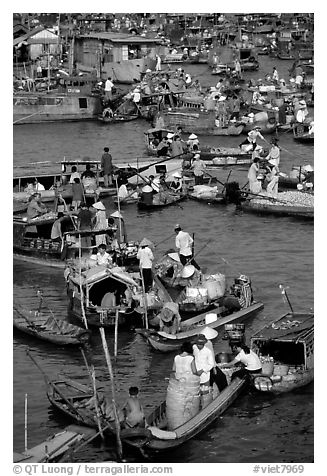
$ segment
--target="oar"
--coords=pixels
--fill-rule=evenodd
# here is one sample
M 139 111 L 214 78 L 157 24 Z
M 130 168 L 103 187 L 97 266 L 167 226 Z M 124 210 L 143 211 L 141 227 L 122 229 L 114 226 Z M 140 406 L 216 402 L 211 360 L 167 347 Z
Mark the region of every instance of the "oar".
M 217 179 L 216 177 L 209 173 L 210 172 L 205 171 L 204 174 L 209 176 L 209 177 L 214 179 L 220 184 L 224 187 L 225 187 L 225 184 Z
M 175 234 L 176 233 L 172 234 L 167 237 L 154 245 L 156 247 L 161 244 L 163 243 L 175 235 Z
M 231 169 L 227 177 L 225 184 L 224 184 L 222 192 L 224 192 L 224 191 L 226 187 L 226 183 L 227 185 L 230 176 L 232 172 L 232 171 Z
M 279 287 L 283 296 L 285 296 L 286 299 L 288 303 L 292 313 L 294 313 L 293 308 L 288 297 L 286 290 L 284 286 L 280 284 Z
M 201 251 L 208 245 L 211 240 L 211 237 L 198 251 L 197 253 L 188 260 L 187 261 L 184 266 L 188 265 L 196 256 L 198 256 Z

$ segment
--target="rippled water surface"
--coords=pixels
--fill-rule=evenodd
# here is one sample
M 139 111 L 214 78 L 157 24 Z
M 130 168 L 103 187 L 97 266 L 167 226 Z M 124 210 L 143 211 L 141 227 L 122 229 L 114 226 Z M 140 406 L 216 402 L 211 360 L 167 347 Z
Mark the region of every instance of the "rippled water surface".
M 256 299 L 264 301 L 265 309 L 247 324 L 247 337 L 266 322 L 288 310 L 288 306 L 283 302 L 278 287 L 280 283 L 289 286 L 288 294 L 295 311 L 313 307 L 314 272 L 313 267 L 313 223 L 290 218 L 266 217 L 248 214 L 236 214 L 234 206 L 212 206 L 186 200 L 181 205 L 151 213 L 138 211 L 134 205 L 123 210 L 129 240 L 140 240 L 145 236 L 157 244 L 171 234 L 175 223 L 181 223 L 186 230 L 195 234 L 195 250 L 198 262 L 209 272 L 221 272 L 232 278 L 242 272 L 252 278 Z M 313 384 L 301 390 L 278 397 L 274 397 L 253 393 L 243 395 L 206 431 L 176 451 L 160 457 L 161 462 L 313 462 Z M 26 355 L 26 350 L 30 350 L 49 377 L 66 376 L 88 383 L 83 359 L 79 350 L 58 348 L 15 332 L 13 342 L 14 350 L 13 399 L 14 450 L 24 450 L 24 394 L 28 393 L 28 446 L 33 446 L 54 432 L 59 431 L 69 423 L 53 411 L 47 399 L 42 375 Z M 63 158 L 100 157 L 104 146 L 109 145 L 115 160 L 145 156 L 143 133 L 150 125 L 143 121 L 108 126 L 95 122 L 58 124 L 22 125 L 14 127 L 14 165 L 37 161 L 57 161 Z M 117 361 L 114 365 L 118 402 L 124 401 L 129 385 L 140 386 L 142 399 L 147 412 L 164 398 L 169 375 L 174 355 L 153 353 L 139 334 L 120 331 Z M 66 294 L 62 271 L 14 261 L 14 299 L 29 303 L 36 290 L 41 288 L 51 309 L 64 318 L 67 312 Z M 313 164 L 313 147 L 295 143 L 290 134 L 280 134 L 280 144 L 283 148 L 281 170 L 288 172 L 292 165 Z M 94 363 L 98 379 L 109 389 L 108 375 L 99 334 L 95 330 L 88 351 L 88 359 Z M 87 448 L 79 458 L 83 461 L 101 461 L 112 458 L 112 451 L 96 443 Z M 261 77 L 276 64 L 279 71 L 287 77 L 289 62 L 275 61 L 273 65 L 268 58 L 260 57 L 262 68 L 251 76 Z M 184 67 L 205 84 L 214 85 L 218 77 L 211 77 L 205 64 Z M 239 145 L 243 137 L 202 137 L 201 142 L 225 146 Z M 247 170 L 233 171 L 231 178 L 245 185 Z M 156 248 L 156 256 L 174 246 L 172 237 Z M 219 337 L 214 348 L 219 351 L 227 346 Z M 219 178 L 223 183 L 228 174 L 228 170 L 219 172 Z M 108 332 L 109 345 L 112 351 L 112 338 Z M 114 205 L 109 199 L 108 208 L 114 210 Z

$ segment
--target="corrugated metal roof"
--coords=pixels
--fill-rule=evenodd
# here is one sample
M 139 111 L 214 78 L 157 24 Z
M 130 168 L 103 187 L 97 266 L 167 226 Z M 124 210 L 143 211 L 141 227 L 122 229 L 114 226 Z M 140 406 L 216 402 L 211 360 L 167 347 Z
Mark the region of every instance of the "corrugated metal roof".
M 17 38 L 13 40 L 13 46 L 17 46 L 20 43 L 24 41 L 27 41 L 30 43 L 32 41 L 28 41 L 30 39 L 35 35 L 45 30 L 50 31 L 42 26 L 40 26 L 36 28 Z M 43 38 L 42 41 L 36 41 L 36 43 L 41 43 L 43 42 Z M 48 43 L 51 43 L 50 38 L 47 40 L 49 40 Z

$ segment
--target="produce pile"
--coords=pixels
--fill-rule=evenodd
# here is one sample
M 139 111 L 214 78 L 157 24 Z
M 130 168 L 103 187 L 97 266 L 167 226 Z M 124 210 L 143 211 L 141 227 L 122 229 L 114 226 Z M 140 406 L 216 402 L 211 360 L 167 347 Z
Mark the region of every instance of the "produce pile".
M 255 204 L 266 204 L 268 203 L 273 206 L 286 206 L 309 207 L 314 207 L 314 195 L 312 194 L 302 192 L 298 191 L 287 191 L 285 192 L 278 193 L 276 197 L 276 201 L 271 199 L 259 198 L 252 199 L 251 202 Z

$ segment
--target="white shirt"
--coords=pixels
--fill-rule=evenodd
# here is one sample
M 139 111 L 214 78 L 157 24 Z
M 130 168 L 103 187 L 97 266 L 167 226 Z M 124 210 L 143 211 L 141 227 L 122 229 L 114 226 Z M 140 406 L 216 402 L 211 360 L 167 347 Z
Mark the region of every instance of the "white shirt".
M 139 92 L 133 92 L 132 94 L 132 98 L 134 103 L 139 103 L 141 98 L 141 96 Z
M 258 137 L 264 140 L 264 139 L 260 132 L 256 130 L 252 129 L 248 134 L 248 137 L 249 141 L 253 142 L 257 142 L 256 141 Z
M 251 349 L 249 354 L 246 354 L 242 349 L 241 351 L 235 358 L 236 361 L 242 362 L 247 370 L 258 370 L 262 368 L 262 365 L 260 360 L 258 356 Z
M 97 265 L 106 265 L 110 263 L 111 262 L 111 258 L 109 254 L 106 251 L 104 254 L 100 254 L 100 252 L 98 252 L 96 256 L 97 256 Z
M 188 233 L 180 230 L 176 237 L 175 243 L 176 247 L 181 255 L 185 256 L 189 256 L 192 255 L 192 251 L 191 247 L 193 243 L 193 239 L 191 237 Z
M 44 191 L 45 189 L 45 188 L 41 183 L 37 182 L 37 184 L 35 186 L 35 191 Z
M 81 179 L 79 178 L 81 178 L 80 173 L 76 171 L 77 172 L 73 172 L 71 175 L 69 182 L 70 184 L 74 183 L 74 179 L 77 178 Z
M 145 248 L 140 248 L 138 251 L 137 255 L 137 259 L 139 259 L 140 265 L 141 268 L 150 269 L 152 268 L 152 262 L 154 258 L 153 254 L 151 250 L 147 245 Z
M 209 348 L 205 346 L 201 349 L 198 348 L 197 345 L 193 345 L 193 352 L 195 359 L 195 364 L 198 371 L 203 369 L 203 372 L 200 377 L 200 384 L 202 384 L 209 381 L 210 377 L 210 370 L 215 367 L 215 363 L 212 352 Z
M 105 83 L 105 91 L 111 92 L 112 88 L 113 86 L 114 88 L 114 85 L 111 80 L 107 79 Z
M 307 110 L 303 109 L 299 109 L 296 115 L 296 121 L 302 123 L 305 121 L 305 117 L 306 117 L 308 113 Z

